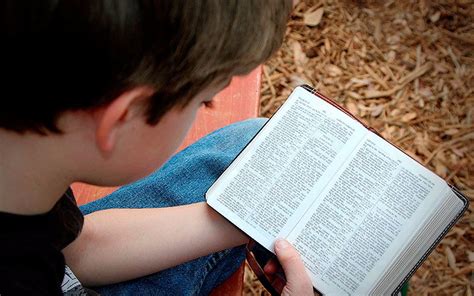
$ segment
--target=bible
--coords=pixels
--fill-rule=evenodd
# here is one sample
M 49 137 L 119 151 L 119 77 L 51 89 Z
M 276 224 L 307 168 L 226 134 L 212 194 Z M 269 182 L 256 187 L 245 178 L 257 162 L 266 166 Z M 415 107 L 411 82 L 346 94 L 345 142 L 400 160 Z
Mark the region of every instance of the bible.
M 233 161 L 206 193 L 207 203 L 214 209 L 264 247 L 273 252 L 274 241 L 279 238 L 286 238 L 299 251 L 316 290 L 325 295 L 384 295 L 397 293 L 468 207 L 468 199 L 458 190 L 383 138 L 335 103 L 305 84 L 296 88 L 288 99 Z

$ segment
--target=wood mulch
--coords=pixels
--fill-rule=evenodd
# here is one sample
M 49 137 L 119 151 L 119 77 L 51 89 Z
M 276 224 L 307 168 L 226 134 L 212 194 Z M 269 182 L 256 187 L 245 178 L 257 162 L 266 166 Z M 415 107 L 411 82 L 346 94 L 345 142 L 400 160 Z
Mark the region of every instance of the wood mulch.
M 382 135 L 461 190 L 471 201 L 470 209 L 419 269 L 410 281 L 410 295 L 471 295 L 474 288 L 474 69 L 474 2 L 466 0 L 422 1 L 397 1 L 301 0 L 296 6 L 289 22 L 284 44 L 274 57 L 264 65 L 260 115 L 270 117 L 284 101 L 295 86 L 305 83 L 312 85 L 324 94 L 338 102 L 369 125 L 377 129 Z M 247 269 L 244 295 L 266 295 L 263 289 Z

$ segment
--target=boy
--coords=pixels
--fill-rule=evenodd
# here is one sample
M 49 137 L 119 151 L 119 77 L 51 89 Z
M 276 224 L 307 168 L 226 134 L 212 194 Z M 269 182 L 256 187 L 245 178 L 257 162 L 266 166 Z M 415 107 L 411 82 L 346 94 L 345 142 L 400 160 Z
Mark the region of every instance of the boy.
M 122 185 L 146 176 L 165 163 L 182 141 L 200 105 L 210 105 L 213 96 L 229 83 L 232 76 L 245 74 L 269 57 L 280 45 L 291 3 L 278 0 L 230 1 L 90 0 L 11 1 L 3 0 L 1 9 L 2 47 L 2 107 L 0 111 L 0 230 L 0 295 L 60 295 L 66 263 L 84 286 L 93 287 L 102 294 L 207 294 L 233 272 L 243 259 L 242 247 L 219 252 L 245 243 L 248 238 L 203 203 L 204 192 L 262 125 L 262 121 L 248 121 L 225 128 L 205 138 L 173 158 L 160 170 L 145 178 L 79 210 L 68 187 L 73 182 L 80 181 L 103 186 Z M 311 284 L 296 251 L 284 241 L 279 241 L 275 249 L 289 280 L 283 293 L 311 294 Z

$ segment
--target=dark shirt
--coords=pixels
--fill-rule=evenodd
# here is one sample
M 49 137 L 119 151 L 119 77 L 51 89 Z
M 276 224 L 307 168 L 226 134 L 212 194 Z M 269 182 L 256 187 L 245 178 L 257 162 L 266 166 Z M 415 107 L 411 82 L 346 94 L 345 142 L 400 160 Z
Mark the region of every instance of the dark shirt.
M 0 212 L 0 295 L 4 296 L 11 295 L 62 295 L 61 286 L 65 270 L 65 260 L 61 251 L 78 236 L 83 226 L 84 218 L 75 201 L 72 191 L 68 190 L 48 213 L 37 215 L 22 215 Z

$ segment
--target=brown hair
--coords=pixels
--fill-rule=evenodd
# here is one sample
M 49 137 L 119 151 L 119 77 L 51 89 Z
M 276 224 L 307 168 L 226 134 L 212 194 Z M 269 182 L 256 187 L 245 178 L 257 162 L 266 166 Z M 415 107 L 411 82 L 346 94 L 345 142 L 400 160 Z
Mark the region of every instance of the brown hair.
M 166 111 L 177 105 L 184 106 L 199 92 L 213 83 L 226 80 L 232 76 L 245 74 L 268 58 L 281 45 L 292 0 L 196 0 L 80 0 L 20 1 L 4 1 L 0 14 L 1 35 L 5 42 L 0 51 L 5 79 L 1 81 L 3 96 L 0 111 L 0 127 L 19 132 L 32 131 L 43 133 L 47 131 L 60 132 L 55 122 L 63 111 L 96 108 L 111 102 L 118 94 L 137 86 L 146 84 L 157 90 L 148 103 L 145 120 L 150 124 L 156 124 Z

